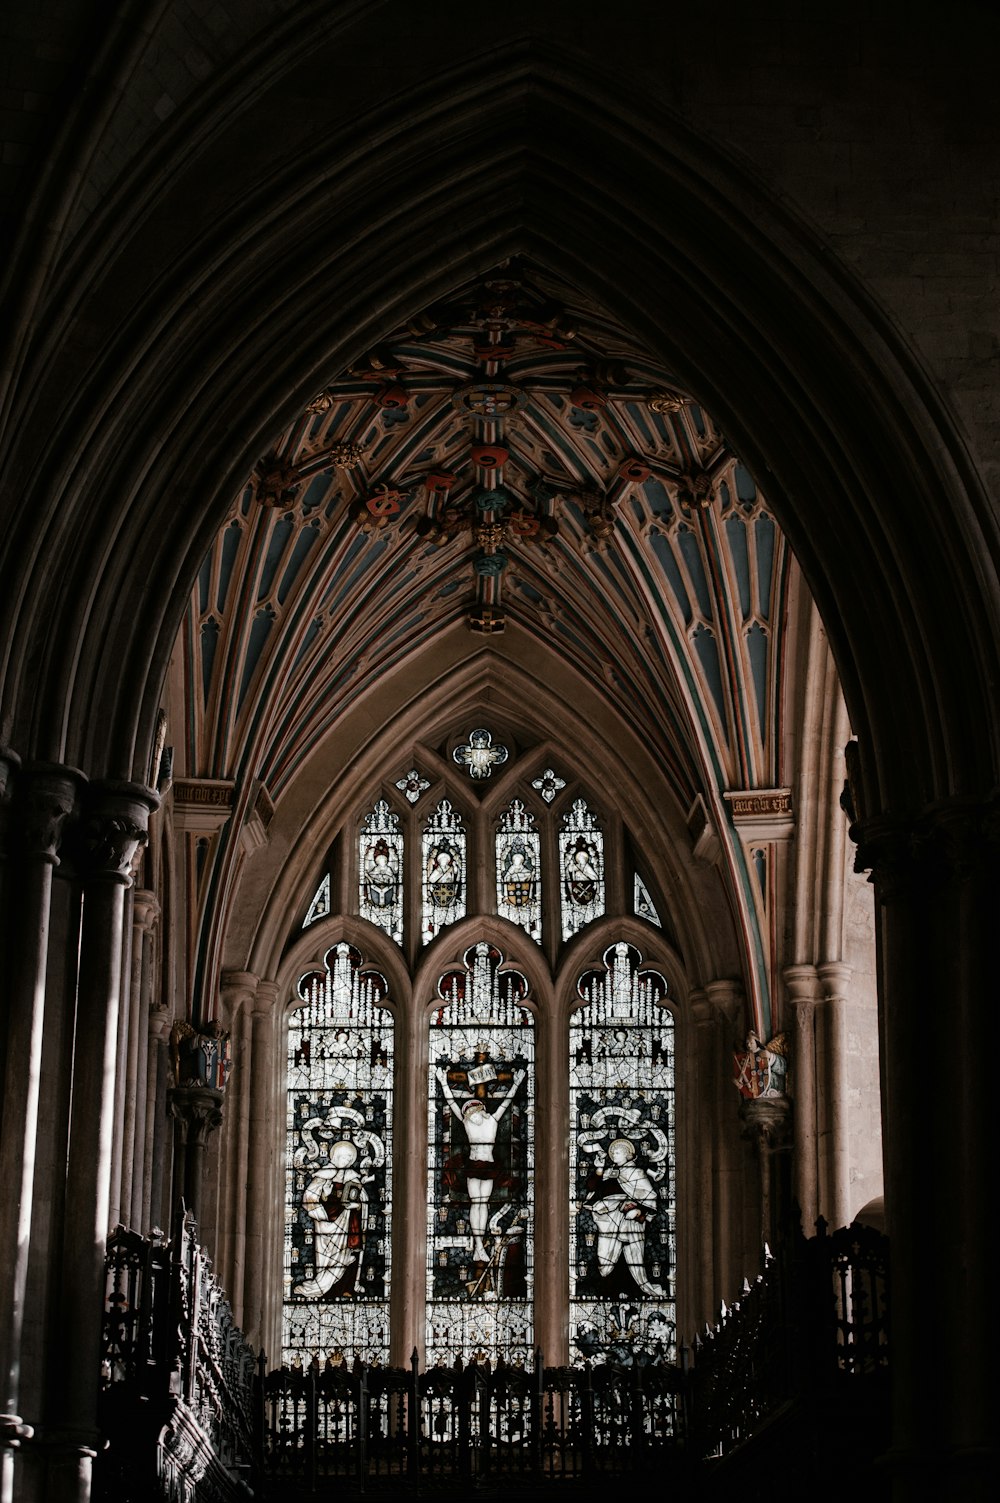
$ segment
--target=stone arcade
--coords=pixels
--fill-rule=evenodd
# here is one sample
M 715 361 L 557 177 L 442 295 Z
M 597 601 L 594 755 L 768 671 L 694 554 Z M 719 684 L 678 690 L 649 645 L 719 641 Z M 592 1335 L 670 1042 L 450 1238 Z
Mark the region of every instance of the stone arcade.
M 359 0 L 54 6 L 13 2 L 6 16 L 2 206 L 12 245 L 2 284 L 0 867 L 3 951 L 0 1398 L 2 1502 L 88 1499 L 96 1447 L 105 1240 L 119 1222 L 147 1236 L 186 1201 L 244 1332 L 279 1360 L 283 1298 L 360 1300 L 383 1286 L 386 1353 L 538 1343 L 556 1364 L 599 1344 L 602 1290 L 626 1291 L 664 1351 L 705 1325 L 788 1222 L 782 1160 L 804 1225 L 885 1217 L 892 1261 L 892 1440 L 882 1465 L 885 1497 L 992 1497 L 996 1315 L 985 1252 L 1000 824 L 997 206 L 997 23 L 984 7 L 901 4 L 507 5 L 501 12 Z M 331 1003 L 338 984 L 349 1019 L 328 1045 L 325 1094 L 287 1124 L 289 1017 Z M 361 1050 L 374 1096 L 354 1090 Z

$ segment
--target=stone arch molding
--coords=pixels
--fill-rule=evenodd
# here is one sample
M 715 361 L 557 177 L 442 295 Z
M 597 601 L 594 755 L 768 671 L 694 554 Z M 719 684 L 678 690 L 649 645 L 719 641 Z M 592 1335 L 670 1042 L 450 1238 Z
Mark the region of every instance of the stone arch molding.
M 280 126 L 284 94 L 261 76 L 237 106 L 262 142 L 273 126 L 278 154 L 236 200 L 211 190 L 202 230 L 181 247 L 149 230 L 200 184 L 241 179 L 221 111 L 204 121 L 195 161 L 182 151 L 182 119 L 159 152 L 151 187 L 101 251 L 81 236 L 51 274 L 51 320 L 27 347 L 8 463 L 23 477 L 21 514 L 8 532 L 14 629 L 3 645 L 8 694 L 1 728 L 16 747 L 108 775 L 146 778 L 162 677 L 190 581 L 230 497 L 273 432 L 327 379 L 395 323 L 514 252 L 557 270 L 634 331 L 715 414 L 766 488 L 815 594 L 834 647 L 860 749 L 869 809 L 917 809 L 929 800 L 993 785 L 1000 728 L 984 686 L 996 678 L 997 606 L 978 560 L 990 552 L 984 493 L 955 426 L 912 356 L 861 287 L 747 171 L 657 103 L 627 104 L 642 93 L 550 42 L 527 36 L 505 47 L 474 48 L 469 59 L 384 102 L 345 95 L 308 152 Z M 307 62 L 290 56 L 281 89 L 322 64 L 322 32 Z M 147 286 L 123 317 L 111 289 Z M 55 312 L 70 272 L 81 290 Z M 46 582 L 64 581 L 57 602 Z

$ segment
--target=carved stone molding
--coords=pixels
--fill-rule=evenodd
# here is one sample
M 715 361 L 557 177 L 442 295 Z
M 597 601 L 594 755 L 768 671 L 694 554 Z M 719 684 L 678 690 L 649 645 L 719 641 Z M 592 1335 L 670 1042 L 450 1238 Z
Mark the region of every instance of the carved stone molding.
M 14 774 L 20 765 L 20 758 L 12 749 L 4 745 L 0 745 L 0 803 L 8 798 L 11 788 Z
M 202 1086 L 175 1086 L 168 1091 L 168 1108 L 170 1115 L 180 1124 L 181 1140 L 184 1145 L 203 1146 L 212 1132 L 222 1124 L 225 1091 Z
M 23 851 L 27 855 L 58 866 L 64 823 L 73 810 L 81 787 L 85 781 L 83 774 L 76 769 L 56 764 L 30 764 L 24 769 L 19 790 L 19 824 Z
M 119 783 L 91 784 L 88 790 L 88 805 L 77 831 L 77 843 L 81 869 L 88 878 L 101 878 L 128 886 L 132 880 L 133 865 L 139 847 L 148 841 L 148 815 L 160 805 L 156 792 L 139 784 Z
M 133 926 L 144 933 L 150 933 L 154 928 L 160 912 L 160 905 L 154 893 L 148 889 L 136 888 L 133 893 Z
M 34 1431 L 32 1426 L 24 1423 L 20 1416 L 9 1413 L 0 1414 L 0 1450 L 11 1450 L 18 1449 L 24 1441 L 32 1439 Z
M 938 890 L 986 875 L 1000 873 L 1000 797 L 992 795 L 984 800 L 957 798 L 929 806 L 914 817 L 879 815 L 851 824 L 849 833 L 856 846 L 855 871 L 868 872 L 882 903 L 892 902 L 918 891 Z
M 756 1151 L 763 1153 L 771 1153 L 791 1147 L 791 1099 L 787 1096 L 747 1098 L 741 1101 L 739 1111 L 742 1127 L 741 1136 L 753 1143 Z

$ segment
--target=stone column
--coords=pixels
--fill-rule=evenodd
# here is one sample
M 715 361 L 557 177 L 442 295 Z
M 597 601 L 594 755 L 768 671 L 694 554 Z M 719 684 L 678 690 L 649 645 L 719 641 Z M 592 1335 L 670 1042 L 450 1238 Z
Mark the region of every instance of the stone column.
M 791 1144 L 791 1102 L 788 1096 L 762 1097 L 741 1100 L 739 1111 L 744 1136 L 752 1143 L 758 1166 L 760 1207 L 759 1240 L 773 1252 L 784 1243 L 790 1222 L 787 1192 L 787 1158 Z
M 155 1227 L 164 1230 L 169 1224 L 169 1174 L 172 1134 L 168 1130 L 167 1093 L 170 1085 L 169 1052 L 170 1015 L 166 1007 L 159 1006 L 150 1008 L 148 1026 L 147 1088 L 146 1095 L 146 1145 L 143 1180 L 143 1228 L 147 1233 Z
M 33 1432 L 19 1417 L 21 1349 L 32 1212 L 48 952 L 51 887 L 64 821 L 71 811 L 83 776 L 71 768 L 36 764 L 25 769 L 20 782 L 13 826 L 9 831 L 10 950 L 6 971 L 7 1021 L 0 1128 L 0 1262 L 5 1274 L 6 1301 L 0 1311 L 0 1496 L 7 1503 L 15 1498 L 14 1449 Z
M 706 1042 L 710 1047 L 710 1077 L 703 1082 L 713 1121 L 713 1183 L 710 1201 L 712 1290 L 711 1299 L 703 1318 L 712 1319 L 721 1298 L 731 1298 L 745 1272 L 748 1261 L 755 1268 L 760 1249 L 744 1247 L 745 1187 L 746 1171 L 735 1120 L 738 1097 L 732 1083 L 732 1047 L 742 1030 L 742 1019 L 745 1002 L 742 984 L 729 978 L 709 981 L 703 990 L 715 1021 Z
M 49 1497 L 52 1503 L 79 1503 L 89 1497 L 100 1372 L 99 1357 L 112 1143 L 125 895 L 137 846 L 146 840 L 149 813 L 159 805 L 154 791 L 132 784 L 108 783 L 89 787 L 84 820 L 79 831 L 79 858 L 84 894 L 80 942 L 72 1101 L 66 1183 L 59 1323 L 63 1357 L 51 1387 L 52 1423 L 47 1429 Z
M 143 1008 L 148 1006 L 148 978 L 144 976 L 144 959 L 148 958 L 148 939 L 159 908 L 155 895 L 143 888 L 132 892 L 131 975 L 129 993 L 129 1014 L 123 1100 L 120 1218 L 125 1225 L 138 1228 L 141 1223 L 141 1192 L 135 1195 L 136 1179 L 141 1188 L 145 1137 L 146 1055 L 148 1043 L 148 1027 Z
M 130 1192 L 131 1226 L 144 1231 L 148 1226 L 148 1207 L 144 1194 L 146 1178 L 146 1159 L 152 1140 L 147 1131 L 147 1097 L 149 1085 L 150 1012 L 153 987 L 153 971 L 155 948 L 155 924 L 159 914 L 159 905 L 153 893 L 143 890 L 135 892 L 133 904 L 133 931 L 138 940 L 139 955 L 136 1048 L 131 1077 L 135 1083 L 135 1099 L 131 1188 Z
M 262 1347 L 268 1338 L 265 1320 L 272 1268 L 273 1218 L 281 1212 L 277 1199 L 274 1169 L 277 1133 L 275 1089 L 275 1046 L 278 988 L 275 982 L 260 981 L 254 995 L 252 1023 L 251 1066 L 252 1073 L 250 1110 L 247 1201 L 249 1215 L 246 1222 L 244 1301 L 245 1334 L 254 1345 Z
M 830 961 L 817 965 L 817 974 L 823 995 L 822 1009 L 817 1021 L 816 1053 L 818 1078 L 824 1107 L 825 1144 L 821 1162 L 822 1210 L 833 1228 L 847 1225 L 851 1219 L 849 1113 L 848 1086 L 847 995 L 852 969 L 846 964 Z
M 986 1225 L 994 1179 L 997 936 L 1000 907 L 1000 803 L 993 798 L 979 802 L 955 799 L 908 820 L 879 815 L 854 822 L 858 870 L 871 870 L 880 907 L 886 1191 L 891 1273 L 893 1442 L 886 1460 L 896 1500 L 931 1496 L 976 1503 L 994 1495 L 997 1456 L 993 1394 L 998 1344 L 995 1258 Z
M 227 1125 L 230 1142 L 224 1170 L 227 1182 L 224 1188 L 222 1224 L 220 1235 L 220 1273 L 228 1293 L 236 1322 L 242 1329 L 246 1256 L 252 1067 L 253 1009 L 259 978 L 251 973 L 230 971 L 222 975 L 222 992 L 225 1012 L 233 1033 L 233 1080 L 228 1092 Z
M 786 966 L 782 975 L 793 1015 L 792 1090 L 795 1151 L 793 1158 L 793 1193 L 799 1209 L 803 1233 L 808 1237 L 813 1235 L 820 1210 L 818 1164 L 817 1115 L 816 1011 L 820 993 L 820 982 L 817 968 L 810 963 Z

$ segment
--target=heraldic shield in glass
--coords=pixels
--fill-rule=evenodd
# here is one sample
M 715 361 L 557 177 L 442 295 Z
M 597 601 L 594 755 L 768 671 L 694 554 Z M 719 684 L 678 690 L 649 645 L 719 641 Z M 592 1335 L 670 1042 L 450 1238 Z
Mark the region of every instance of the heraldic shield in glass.
M 338 1355 L 383 1363 L 389 1358 L 389 1314 L 393 1019 L 383 1004 L 388 991 L 384 976 L 363 968 L 360 952 L 344 942 L 328 950 L 324 969 L 302 977 L 298 988 L 303 1004 L 289 1017 L 283 1330 L 283 1360 L 287 1362 Z
M 664 1004 L 668 984 L 659 972 L 641 968 L 641 956 L 634 947 L 620 941 L 605 952 L 603 966 L 584 973 L 577 986 L 583 1004 L 572 1017 L 570 1031 L 570 1155 L 571 1197 L 570 1274 L 570 1339 L 572 1360 L 625 1365 L 673 1362 L 676 1354 L 675 1299 L 675 1177 L 673 1017 Z
M 439 1004 L 430 1023 L 428 1248 L 426 1346 L 428 1363 L 474 1358 L 513 1361 L 530 1357 L 532 1343 L 533 1225 L 534 1044 L 533 1017 L 526 1004 L 529 983 L 520 972 L 503 968 L 503 954 L 483 941 L 466 951 L 464 966 L 444 973 L 438 983 Z

